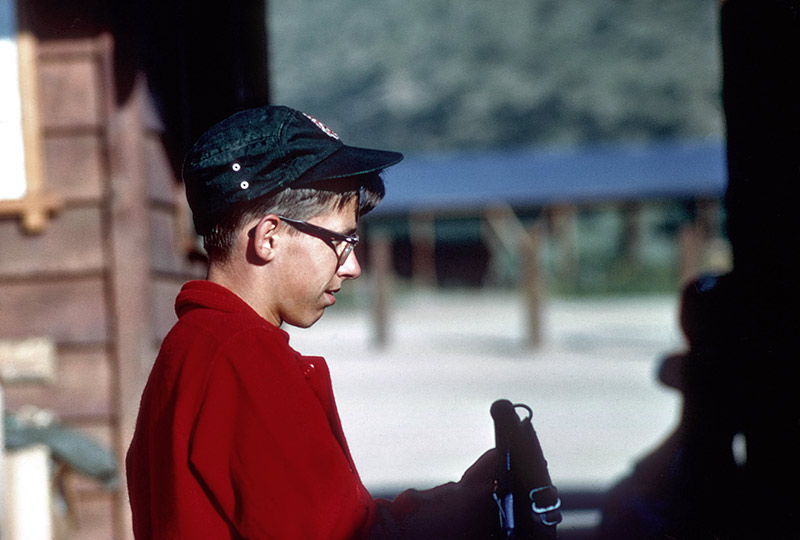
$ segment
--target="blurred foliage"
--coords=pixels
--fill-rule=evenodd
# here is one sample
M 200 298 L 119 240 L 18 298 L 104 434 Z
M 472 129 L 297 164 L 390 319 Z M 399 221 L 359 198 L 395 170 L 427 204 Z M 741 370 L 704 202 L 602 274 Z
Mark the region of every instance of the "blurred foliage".
M 718 0 L 501 0 L 497 2 L 458 2 L 451 0 L 326 0 L 272 0 L 269 4 L 269 39 L 273 101 L 306 110 L 340 132 L 349 144 L 369 144 L 411 152 L 507 146 L 575 145 L 587 142 L 686 137 L 721 137 Z
M 326 0 L 271 0 L 268 5 L 272 101 L 305 110 L 337 130 L 349 144 L 383 147 L 413 153 L 508 147 L 570 146 L 660 139 L 722 137 L 721 82 L 717 0 L 501 0 L 494 2 L 458 2 L 451 0 Z M 551 244 L 545 251 L 548 289 L 561 294 L 591 294 L 674 291 L 678 285 L 676 231 L 688 219 L 680 202 L 651 206 L 642 213 L 641 236 L 636 257 L 624 254 L 624 215 L 613 209 L 581 212 L 575 233 L 574 267 L 565 271 L 563 250 Z M 490 255 L 475 223 L 437 222 L 437 273 L 441 287 L 486 285 L 513 286 L 521 269 L 514 253 Z M 395 236 L 395 269 L 401 281 L 410 277 L 411 267 L 407 230 L 396 230 Z

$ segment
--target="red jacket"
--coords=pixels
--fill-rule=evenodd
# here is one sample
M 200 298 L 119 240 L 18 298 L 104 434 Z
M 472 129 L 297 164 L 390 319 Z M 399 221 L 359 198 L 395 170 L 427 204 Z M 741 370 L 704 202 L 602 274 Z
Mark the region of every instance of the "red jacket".
M 431 514 L 458 520 L 439 507 L 455 483 L 427 492 L 408 492 L 393 502 L 373 500 L 359 478 L 342 431 L 326 363 L 321 357 L 304 357 L 288 346 L 289 334 L 267 322 L 232 292 L 211 282 L 197 281 L 185 284 L 176 301 L 177 322 L 164 341 L 143 394 L 136 429 L 127 457 L 127 478 L 136 539 L 328 539 L 421 537 L 411 532 L 415 522 L 431 520 Z M 424 501 L 434 514 L 419 510 Z

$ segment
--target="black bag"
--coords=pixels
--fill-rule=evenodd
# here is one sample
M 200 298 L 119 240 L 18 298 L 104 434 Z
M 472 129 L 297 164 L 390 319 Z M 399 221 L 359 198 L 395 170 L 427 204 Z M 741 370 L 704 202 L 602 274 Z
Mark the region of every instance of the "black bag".
M 557 490 L 552 484 L 540 444 L 531 422 L 531 409 L 525 404 L 513 404 L 503 398 L 493 403 L 490 412 L 494 421 L 496 446 L 498 457 L 497 473 L 494 494 L 499 510 L 501 538 L 521 540 L 556 539 L 556 525 L 561 522 L 560 501 Z M 516 408 L 526 409 L 528 416 L 520 420 Z

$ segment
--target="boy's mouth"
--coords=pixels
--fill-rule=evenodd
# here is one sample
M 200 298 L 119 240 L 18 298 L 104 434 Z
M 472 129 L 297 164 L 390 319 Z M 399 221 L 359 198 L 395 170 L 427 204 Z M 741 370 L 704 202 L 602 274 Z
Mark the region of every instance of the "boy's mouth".
M 336 288 L 338 289 L 330 289 L 325 291 L 325 293 L 327 297 L 331 304 L 332 306 L 336 301 L 335 294 L 339 292 L 340 289 Z

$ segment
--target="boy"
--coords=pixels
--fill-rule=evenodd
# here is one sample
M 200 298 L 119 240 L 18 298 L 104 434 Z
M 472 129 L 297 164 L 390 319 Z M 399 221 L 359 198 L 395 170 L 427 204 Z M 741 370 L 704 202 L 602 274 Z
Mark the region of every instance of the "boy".
M 127 477 L 136 539 L 212 539 L 489 538 L 497 518 L 492 496 L 493 453 L 489 452 L 471 467 L 460 481 L 422 492 L 407 490 L 393 501 L 373 500 L 359 478 L 342 431 L 324 358 L 304 356 L 290 348 L 282 323 L 310 327 L 334 301 L 343 281 L 358 277 L 361 270 L 354 251 L 358 218 L 378 204 L 384 193 L 381 171 L 403 159 L 399 153 L 345 146 L 333 132 L 311 116 L 285 107 L 266 107 L 240 112 L 211 128 L 197 142 L 184 162 L 184 182 L 197 233 L 202 234 L 209 261 L 207 280 L 186 283 L 175 302 L 178 321 L 164 341 L 143 394 L 136 430 L 127 458 Z

